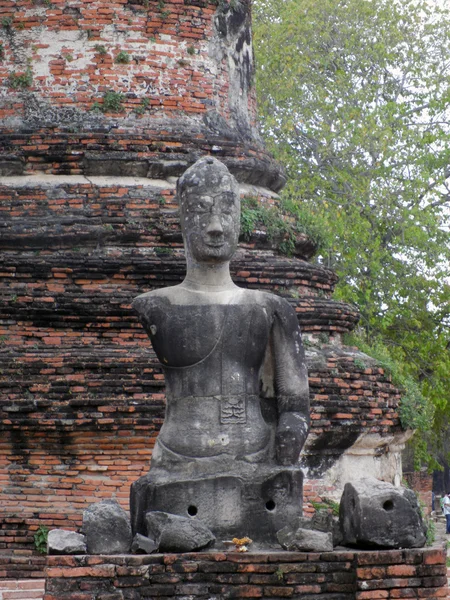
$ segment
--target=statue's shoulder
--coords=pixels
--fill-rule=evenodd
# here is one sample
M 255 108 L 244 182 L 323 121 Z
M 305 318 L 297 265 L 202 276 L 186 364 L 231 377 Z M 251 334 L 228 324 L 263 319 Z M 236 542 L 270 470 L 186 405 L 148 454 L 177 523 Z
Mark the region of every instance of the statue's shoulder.
M 280 296 L 272 293 L 259 290 L 245 290 L 246 302 L 254 304 L 264 308 L 274 315 L 275 313 L 282 314 L 290 314 L 295 311 L 288 301 Z
M 177 293 L 176 290 L 177 286 L 159 289 L 158 289 L 139 295 L 132 302 L 132 308 L 141 316 L 146 316 L 158 309 L 171 305 Z

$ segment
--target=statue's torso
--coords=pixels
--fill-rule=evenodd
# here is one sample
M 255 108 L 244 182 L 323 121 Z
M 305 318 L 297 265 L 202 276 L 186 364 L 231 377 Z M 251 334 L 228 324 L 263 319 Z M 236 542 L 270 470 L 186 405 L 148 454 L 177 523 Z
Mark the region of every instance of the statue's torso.
M 259 375 L 268 344 L 273 317 L 269 295 L 239 290 L 234 297 L 220 297 L 216 303 L 197 304 L 189 296 L 187 304 L 178 302 L 175 288 L 171 297 L 148 294 L 137 308 L 142 321 L 151 338 L 154 349 L 164 368 L 166 380 L 167 405 L 165 420 L 158 439 L 159 451 L 173 453 L 172 458 L 182 457 L 203 458 L 227 455 L 248 460 L 259 460 L 259 454 L 267 455 L 270 451 L 270 429 L 261 414 L 259 391 Z M 158 460 L 158 447 L 153 458 Z

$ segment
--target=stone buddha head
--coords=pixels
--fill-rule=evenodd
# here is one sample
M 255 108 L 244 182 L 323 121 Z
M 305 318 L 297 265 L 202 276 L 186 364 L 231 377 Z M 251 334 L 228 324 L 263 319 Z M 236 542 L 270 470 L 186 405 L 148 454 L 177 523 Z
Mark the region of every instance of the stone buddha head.
M 219 263 L 229 261 L 237 248 L 240 228 L 240 200 L 238 184 L 225 165 L 213 157 L 204 157 L 191 166 L 179 179 L 177 185 L 177 195 L 179 200 L 181 217 L 181 224 L 188 261 L 193 260 L 199 263 Z

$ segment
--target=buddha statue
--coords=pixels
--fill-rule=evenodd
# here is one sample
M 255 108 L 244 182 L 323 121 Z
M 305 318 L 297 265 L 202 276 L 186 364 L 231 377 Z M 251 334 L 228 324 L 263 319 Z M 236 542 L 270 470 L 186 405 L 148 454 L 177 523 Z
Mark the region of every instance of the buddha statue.
M 209 527 L 219 541 L 246 534 L 262 546 L 274 545 L 276 531 L 302 513 L 302 473 L 297 461 L 309 430 L 309 398 L 307 373 L 301 337 L 295 312 L 286 300 L 266 292 L 239 288 L 231 280 L 229 264 L 239 242 L 240 200 L 238 184 L 224 164 L 209 156 L 196 162 L 178 180 L 177 187 L 187 264 L 187 275 L 181 284 L 142 294 L 134 300 L 133 307 L 148 335 L 165 374 L 166 390 L 166 415 L 153 451 L 150 472 L 133 484 L 131 492 L 131 515 L 134 532 L 145 534 L 145 515 L 147 511 L 163 511 L 199 520 Z

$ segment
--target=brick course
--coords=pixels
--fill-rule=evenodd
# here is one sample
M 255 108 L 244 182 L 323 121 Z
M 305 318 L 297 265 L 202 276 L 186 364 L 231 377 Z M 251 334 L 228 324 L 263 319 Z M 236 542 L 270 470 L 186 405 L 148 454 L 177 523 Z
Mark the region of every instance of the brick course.
M 3 554 L 0 549 L 0 590 L 2 585 L 9 588 L 12 586 L 5 580 L 15 580 L 24 579 L 22 586 L 25 590 L 28 584 L 25 581 L 31 579 L 36 580 L 41 580 L 43 576 L 46 558 L 42 556 L 31 555 L 31 551 L 16 551 L 16 554 L 12 555 Z
M 37 599 L 42 600 L 45 589 L 45 581 L 42 579 L 36 579 L 34 580 L 0 580 L 0 600 L 32 600 Z

